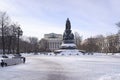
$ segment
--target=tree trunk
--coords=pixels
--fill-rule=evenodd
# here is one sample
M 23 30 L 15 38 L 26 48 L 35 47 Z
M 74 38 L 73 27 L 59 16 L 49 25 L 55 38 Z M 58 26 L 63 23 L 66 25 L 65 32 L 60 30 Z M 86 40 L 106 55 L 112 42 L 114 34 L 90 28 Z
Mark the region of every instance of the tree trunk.
M 2 45 L 3 51 L 3 55 L 5 55 L 5 45 L 4 32 L 4 25 L 2 20 Z

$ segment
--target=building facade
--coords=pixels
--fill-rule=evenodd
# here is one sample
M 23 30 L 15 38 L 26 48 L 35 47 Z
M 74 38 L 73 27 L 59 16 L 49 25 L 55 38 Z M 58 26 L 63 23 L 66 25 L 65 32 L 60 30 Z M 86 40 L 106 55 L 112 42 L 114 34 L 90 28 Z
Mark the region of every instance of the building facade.
M 47 42 L 47 48 L 51 51 L 53 51 L 59 49 L 62 43 L 62 34 L 50 33 L 51 34 L 46 34 L 45 33 L 44 38 Z

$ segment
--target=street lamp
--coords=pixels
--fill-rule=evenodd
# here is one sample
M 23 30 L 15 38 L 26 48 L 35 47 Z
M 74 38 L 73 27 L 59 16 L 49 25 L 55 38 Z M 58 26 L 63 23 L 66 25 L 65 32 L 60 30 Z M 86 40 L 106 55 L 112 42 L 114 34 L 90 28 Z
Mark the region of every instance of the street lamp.
M 19 37 L 22 36 L 23 32 L 19 26 L 17 29 L 17 55 L 20 57 L 21 56 L 19 50 Z

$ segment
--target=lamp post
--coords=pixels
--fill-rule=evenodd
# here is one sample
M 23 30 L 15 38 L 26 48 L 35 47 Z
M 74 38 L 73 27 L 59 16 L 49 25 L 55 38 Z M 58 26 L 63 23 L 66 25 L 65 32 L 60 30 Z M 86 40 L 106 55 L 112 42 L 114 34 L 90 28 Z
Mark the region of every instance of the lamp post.
M 19 26 L 17 29 L 17 55 L 20 56 L 19 47 L 19 37 L 22 36 L 23 32 Z

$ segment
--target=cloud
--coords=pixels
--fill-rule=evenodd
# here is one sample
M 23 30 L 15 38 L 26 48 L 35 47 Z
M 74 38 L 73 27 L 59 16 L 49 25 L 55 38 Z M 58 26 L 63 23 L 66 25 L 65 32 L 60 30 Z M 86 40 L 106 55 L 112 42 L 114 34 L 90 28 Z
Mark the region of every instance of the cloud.
M 120 21 L 120 11 L 119 9 L 120 5 L 120 1 L 118 0 L 76 0 L 78 1 L 72 0 L 63 0 L 65 1 L 57 0 L 10 0 L 12 1 L 6 0 L 0 0 L 0 9 L 4 11 L 7 11 L 13 20 L 14 21 L 16 21 L 20 23 L 25 35 L 32 36 L 40 37 L 44 37 L 40 35 L 43 34 L 52 32 L 59 33 L 61 33 L 62 34 L 64 30 L 65 26 L 65 22 L 67 17 L 69 17 L 71 21 L 73 32 L 76 31 L 82 35 L 84 38 L 84 36 L 87 37 L 99 34 L 105 34 L 110 32 L 111 33 L 116 33 L 117 31 L 117 29 L 115 25 L 116 22 Z

